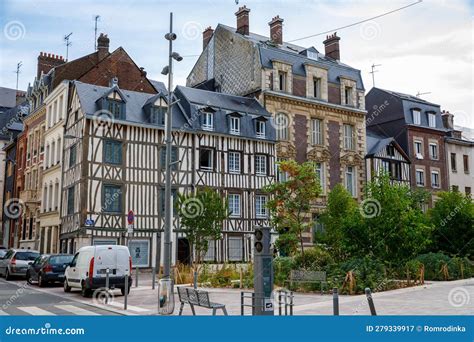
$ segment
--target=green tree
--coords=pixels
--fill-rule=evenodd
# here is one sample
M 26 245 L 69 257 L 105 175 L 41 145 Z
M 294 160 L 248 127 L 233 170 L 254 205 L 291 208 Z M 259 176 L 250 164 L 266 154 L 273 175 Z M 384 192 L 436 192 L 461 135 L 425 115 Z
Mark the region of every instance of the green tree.
M 217 192 L 209 188 L 199 188 L 195 194 L 178 194 L 178 198 L 176 204 L 176 208 L 180 219 L 180 223 L 186 233 L 186 236 L 193 249 L 195 256 L 193 259 L 193 267 L 197 275 L 198 268 L 209 248 L 209 241 L 214 240 L 218 240 L 222 238 L 222 229 L 223 221 L 229 217 L 229 211 L 227 199 L 223 200 Z
M 389 265 L 396 264 L 414 257 L 428 248 L 432 229 L 421 208 L 420 202 L 426 198 L 426 193 L 412 192 L 408 186 L 400 185 L 392 185 L 387 175 L 380 175 L 376 180 L 368 183 L 365 192 L 365 199 L 358 205 L 342 186 L 338 185 L 329 193 L 327 209 L 322 218 L 326 228 L 326 241 L 336 256 L 342 259 L 371 255 Z
M 284 161 L 279 163 L 279 170 L 287 174 L 286 180 L 281 182 L 276 182 L 264 188 L 266 192 L 272 195 L 272 198 L 268 201 L 267 206 L 270 211 L 272 224 L 276 229 L 279 235 L 276 245 L 279 250 L 282 254 L 289 255 L 295 254 L 299 247 L 304 257 L 303 242 L 303 232 L 311 228 L 313 223 L 309 216 L 311 205 L 318 197 L 321 193 L 320 182 L 316 175 L 313 162 L 307 162 L 299 165 L 295 160 Z
M 434 242 L 432 250 L 435 252 L 442 251 L 454 255 L 464 256 L 474 259 L 474 205 L 470 196 L 462 194 L 458 192 L 442 192 L 437 194 L 439 198 L 435 203 L 434 207 L 429 211 L 429 216 L 434 229 L 433 238 Z

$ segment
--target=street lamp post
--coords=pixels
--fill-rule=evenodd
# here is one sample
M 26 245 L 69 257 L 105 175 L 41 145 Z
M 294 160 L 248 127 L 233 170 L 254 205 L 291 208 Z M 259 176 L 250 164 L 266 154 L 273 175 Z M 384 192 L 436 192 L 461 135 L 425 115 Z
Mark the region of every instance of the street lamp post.
M 160 280 L 158 289 L 159 297 L 159 306 L 158 310 L 160 314 L 167 315 L 172 314 L 174 310 L 174 305 L 173 284 L 171 276 L 171 212 L 172 203 L 171 184 L 171 176 L 172 126 L 172 108 L 174 103 L 172 98 L 173 76 L 173 59 L 180 62 L 183 58 L 177 53 L 173 51 L 172 43 L 177 37 L 173 30 L 173 13 L 170 13 L 170 30 L 165 36 L 169 43 L 169 58 L 168 65 L 164 67 L 162 74 L 168 75 L 168 108 L 166 118 L 166 128 L 165 139 L 166 147 L 165 170 L 165 215 L 164 238 L 164 245 L 163 276 Z

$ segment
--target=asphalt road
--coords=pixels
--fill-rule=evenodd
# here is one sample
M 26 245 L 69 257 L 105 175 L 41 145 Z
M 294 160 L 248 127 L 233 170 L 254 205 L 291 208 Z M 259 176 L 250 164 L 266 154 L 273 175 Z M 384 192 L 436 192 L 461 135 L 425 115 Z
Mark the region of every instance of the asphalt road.
M 118 313 L 96 307 L 98 306 L 89 305 L 84 301 L 90 301 L 92 305 L 92 299 L 88 298 L 83 300 L 79 293 L 72 293 L 67 296 L 49 293 L 52 286 L 63 287 L 59 284 L 39 289 L 36 285 L 30 285 L 24 280 L 19 280 L 7 281 L 0 278 L 0 316 L 5 315 L 66 315 L 118 315 Z

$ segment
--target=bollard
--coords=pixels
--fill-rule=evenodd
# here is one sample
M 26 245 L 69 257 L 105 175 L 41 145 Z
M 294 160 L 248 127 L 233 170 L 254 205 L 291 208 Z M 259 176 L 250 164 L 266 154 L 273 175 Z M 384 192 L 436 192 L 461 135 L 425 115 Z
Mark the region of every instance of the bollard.
M 106 280 L 105 287 L 106 289 L 105 304 L 108 304 L 109 292 L 109 278 L 110 270 L 108 267 L 106 270 Z
M 293 291 L 290 291 L 290 316 L 293 316 L 293 310 L 294 300 L 294 296 Z
M 153 291 L 155 289 L 155 285 L 156 271 L 156 267 L 153 267 L 152 270 L 152 287 Z
M 241 316 L 244 316 L 244 294 L 245 293 L 241 292 Z
M 278 306 L 279 306 L 278 308 L 279 316 L 283 315 L 282 314 L 281 306 L 282 304 L 281 298 L 282 300 L 281 291 L 282 290 L 278 290 Z
M 125 276 L 125 291 L 124 306 L 124 310 L 127 310 L 128 303 L 127 299 L 128 295 L 128 287 L 129 289 L 128 281 L 129 277 L 127 273 Z
M 136 277 L 135 282 L 135 287 L 138 287 L 138 266 L 136 266 L 136 272 L 135 279 Z
M 339 301 L 338 292 L 338 288 L 333 288 L 333 314 L 336 315 L 334 316 L 339 315 Z
M 367 299 L 370 310 L 372 316 L 376 316 L 377 315 L 376 312 L 372 296 L 370 288 L 366 288 L 365 291 L 365 292 Z
M 198 281 L 198 275 L 196 270 L 194 270 L 193 273 L 193 285 L 194 289 L 197 289 Z
M 287 295 L 288 295 L 287 291 L 284 292 L 284 296 L 285 312 L 285 316 L 289 315 L 288 314 L 288 308 Z

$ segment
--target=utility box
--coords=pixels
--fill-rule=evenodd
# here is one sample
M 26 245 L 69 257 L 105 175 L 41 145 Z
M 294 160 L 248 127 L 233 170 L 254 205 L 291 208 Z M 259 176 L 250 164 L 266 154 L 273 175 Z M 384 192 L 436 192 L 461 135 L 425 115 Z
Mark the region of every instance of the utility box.
M 254 304 L 254 311 L 255 315 L 274 315 L 273 298 L 272 298 L 274 278 L 273 269 L 273 254 L 270 247 L 271 239 L 269 227 L 256 227 L 254 233 L 255 237 L 254 242 Z

